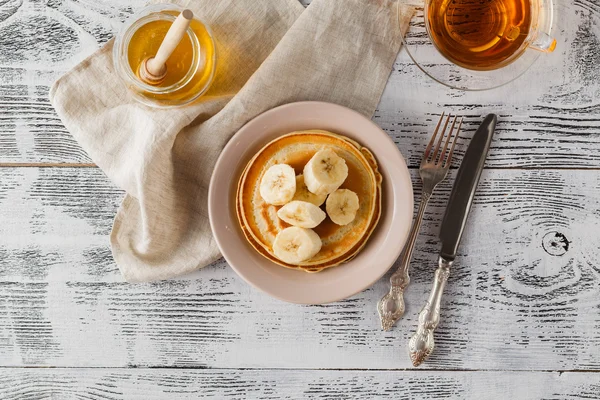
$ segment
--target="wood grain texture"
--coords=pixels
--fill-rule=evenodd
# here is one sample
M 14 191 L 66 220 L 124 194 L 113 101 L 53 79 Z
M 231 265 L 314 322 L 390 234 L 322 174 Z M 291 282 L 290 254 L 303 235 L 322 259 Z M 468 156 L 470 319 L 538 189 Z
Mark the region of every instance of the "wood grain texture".
M 252 399 L 263 400 L 272 399 L 336 399 L 340 400 L 389 398 L 394 399 L 415 399 L 422 400 L 443 398 L 500 400 L 509 399 L 533 400 L 597 399 L 600 392 L 600 382 L 594 373 L 567 373 L 513 372 L 500 375 L 495 372 L 467 372 L 461 373 L 421 371 L 417 373 L 404 371 L 250 370 L 215 370 L 161 369 L 157 370 L 137 369 L 124 370 L 120 369 L 0 369 L 0 396 L 3 400 L 74 399 L 102 400 L 159 399 L 192 399 L 205 398 L 241 400 Z
M 414 256 L 412 282 L 407 293 L 407 315 L 391 333 L 380 331 L 374 304 L 387 289 L 386 279 L 346 301 L 320 306 L 299 306 L 280 302 L 250 288 L 222 261 L 179 280 L 135 285 L 124 283 L 112 258 L 108 240 L 113 219 L 123 194 L 104 177 L 64 127 L 47 99 L 51 83 L 108 40 L 146 0 L 115 1 L 67 0 L 0 0 L 0 399 L 99 399 L 165 398 L 348 399 L 377 398 L 600 399 L 600 242 L 596 234 L 600 228 L 600 102 L 600 19 L 600 0 L 559 1 L 557 11 L 558 53 L 545 57 L 522 78 L 506 87 L 483 93 L 458 92 L 433 83 L 401 52 L 374 119 L 394 140 L 412 168 L 417 166 L 438 114 L 446 109 L 467 118 L 457 151 L 459 160 L 481 117 L 490 111 L 500 115 L 500 122 L 469 223 L 442 305 L 442 321 L 436 336 L 436 351 L 423 370 L 412 370 L 405 348 L 430 285 L 438 243 L 436 237 L 453 176 L 437 192 L 428 210 Z M 418 197 L 418 175 L 412 171 Z
M 443 87 L 425 76 L 402 51 L 398 59 L 374 121 L 390 134 L 412 166 L 417 165 L 435 120 L 442 110 L 452 111 L 469 119 L 460 141 L 466 142 L 485 113 L 494 112 L 500 115 L 500 123 L 488 162 L 491 167 L 576 167 L 595 168 L 600 166 L 600 153 L 594 150 L 600 146 L 600 103 L 600 78 L 595 69 L 600 62 L 600 22 L 597 15 L 600 8 L 600 0 L 561 2 L 556 30 L 559 41 L 559 51 L 544 58 L 522 78 L 502 88 L 486 92 L 461 92 Z M 89 158 L 65 129 L 49 103 L 47 93 L 52 82 L 109 39 L 127 17 L 143 6 L 144 0 L 122 2 L 79 2 L 54 0 L 43 3 L 30 0 L 11 0 L 0 4 L 0 144 L 0 163 L 18 162 L 31 163 L 90 163 Z
M 416 324 L 416 316 L 429 291 L 438 243 L 435 236 L 451 186 L 444 184 L 432 200 L 415 253 L 406 316 L 392 332 L 381 332 L 374 304 L 386 290 L 386 280 L 346 301 L 320 306 L 297 306 L 274 300 L 247 285 L 222 261 L 182 279 L 150 284 L 124 284 L 111 257 L 107 237 L 121 195 L 96 168 L 0 168 L 0 326 L 0 365 L 95 367 L 156 366 L 242 368 L 410 368 L 405 345 Z M 486 170 L 483 176 L 470 220 L 442 305 L 442 321 L 436 336 L 436 351 L 426 368 L 447 369 L 556 370 L 600 370 L 600 269 L 597 262 L 599 242 L 590 232 L 600 224 L 600 178 L 596 171 Z
M 138 0 L 128 1 L 125 5 L 117 1 L 86 1 L 52 0 L 43 2 L 28 0 L 9 0 L 0 2 L 0 162 L 90 162 L 85 153 L 66 130 L 48 101 L 48 91 L 53 81 L 93 52 L 119 29 L 123 21 L 136 10 L 141 8 L 145 2 Z

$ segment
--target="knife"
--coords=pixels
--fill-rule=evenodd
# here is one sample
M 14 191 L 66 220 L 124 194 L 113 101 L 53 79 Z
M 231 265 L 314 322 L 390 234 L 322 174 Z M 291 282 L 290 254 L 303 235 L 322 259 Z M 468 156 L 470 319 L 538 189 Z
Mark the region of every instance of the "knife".
M 439 237 L 442 245 L 438 261 L 438 267 L 435 273 L 434 283 L 427 302 L 419 314 L 417 331 L 409 341 L 409 350 L 411 361 L 415 367 L 419 365 L 434 351 L 434 340 L 433 333 L 439 323 L 441 297 L 452 266 L 456 257 L 457 250 L 466 224 L 471 206 L 491 143 L 497 121 L 497 115 L 490 114 L 485 119 L 474 135 L 464 156 L 455 181 L 441 226 Z

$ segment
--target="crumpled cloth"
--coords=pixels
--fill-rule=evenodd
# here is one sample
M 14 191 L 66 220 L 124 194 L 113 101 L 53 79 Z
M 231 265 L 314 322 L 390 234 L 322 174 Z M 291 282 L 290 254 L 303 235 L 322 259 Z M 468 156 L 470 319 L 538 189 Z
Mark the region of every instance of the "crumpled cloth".
M 207 199 L 210 177 L 219 154 L 232 135 L 251 119 L 272 108 L 286 103 L 309 100 L 332 102 L 351 108 L 369 117 L 374 113 L 401 45 L 401 30 L 396 14 L 396 4 L 388 0 L 314 0 L 306 9 L 296 0 L 195 0 L 173 2 L 193 11 L 196 16 L 212 28 L 216 40 L 218 59 L 217 73 L 211 89 L 198 101 L 185 107 L 158 109 L 139 104 L 128 92 L 113 68 L 112 40 L 56 81 L 50 92 L 51 101 L 63 123 L 93 160 L 113 182 L 127 193 L 117 213 L 110 239 L 114 258 L 126 281 L 136 282 L 166 279 L 185 274 L 214 262 L 221 256 L 210 230 Z

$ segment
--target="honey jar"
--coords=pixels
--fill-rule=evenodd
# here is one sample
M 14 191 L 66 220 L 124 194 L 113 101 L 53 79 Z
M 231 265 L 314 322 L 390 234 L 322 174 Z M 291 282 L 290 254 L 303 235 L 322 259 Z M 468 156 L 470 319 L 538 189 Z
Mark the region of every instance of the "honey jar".
M 146 7 L 127 24 L 117 36 L 113 50 L 113 58 L 115 70 L 136 99 L 148 105 L 158 107 L 169 107 L 186 105 L 197 99 L 208 90 L 214 78 L 217 60 L 214 40 L 210 28 L 196 17 L 191 20 L 185 34 L 165 63 L 166 71 L 164 77 L 159 83 L 151 84 L 140 76 L 140 69 L 145 61 L 155 56 L 170 28 L 183 9 L 173 4 L 162 4 Z

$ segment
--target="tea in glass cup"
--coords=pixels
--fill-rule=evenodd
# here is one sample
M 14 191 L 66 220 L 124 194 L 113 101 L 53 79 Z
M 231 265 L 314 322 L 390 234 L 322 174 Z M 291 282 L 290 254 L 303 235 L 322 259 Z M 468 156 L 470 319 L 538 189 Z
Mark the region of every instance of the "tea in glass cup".
M 453 62 L 466 68 L 485 70 L 499 68 L 516 53 L 523 51 L 523 44 L 528 37 L 531 24 L 532 10 L 530 0 L 433 0 L 428 4 L 427 22 L 431 39 L 441 53 Z
M 402 37 L 405 48 L 415 64 L 433 79 L 450 87 L 465 90 L 485 90 L 501 86 L 517 78 L 530 68 L 542 53 L 551 53 L 556 47 L 556 41 L 551 35 L 553 20 L 553 0 L 398 0 L 398 17 L 400 28 L 406 26 L 405 33 Z

